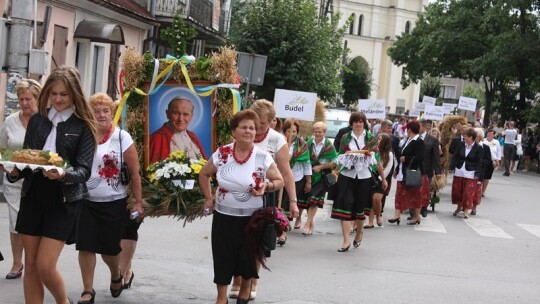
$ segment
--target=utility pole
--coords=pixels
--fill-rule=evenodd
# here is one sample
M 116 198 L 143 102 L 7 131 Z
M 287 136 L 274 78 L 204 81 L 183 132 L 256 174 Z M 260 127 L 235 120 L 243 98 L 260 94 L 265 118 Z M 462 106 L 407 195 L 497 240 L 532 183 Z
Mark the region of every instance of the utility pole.
M 17 103 L 15 87 L 20 79 L 28 77 L 29 55 L 31 47 L 31 35 L 32 29 L 31 24 L 33 8 L 33 0 L 11 0 L 11 13 L 8 56 L 8 75 L 6 109 L 8 111 L 13 109 L 13 106 L 17 107 Z

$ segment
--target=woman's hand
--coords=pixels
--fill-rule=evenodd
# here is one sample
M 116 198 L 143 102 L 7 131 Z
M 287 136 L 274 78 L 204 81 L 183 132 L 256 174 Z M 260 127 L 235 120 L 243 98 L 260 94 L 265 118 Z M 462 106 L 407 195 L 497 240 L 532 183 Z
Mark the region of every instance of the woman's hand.
M 400 158 L 400 162 L 403 163 L 405 162 L 405 156 L 401 156 Z
M 311 190 L 311 180 L 307 180 L 305 185 L 304 190 L 305 193 L 309 193 Z
M 386 191 L 387 187 L 388 189 L 388 184 L 386 179 L 383 179 L 382 182 L 382 187 L 383 191 Z
M 43 170 L 43 172 L 44 176 L 51 180 L 58 180 L 62 179 L 66 176 L 66 172 L 64 171 L 61 175 L 57 169 L 52 169 L 48 171 Z
M 4 172 L 13 177 L 17 176 L 19 175 L 19 171 L 15 166 L 14 168 L 11 172 L 7 172 L 7 171 L 1 163 L 0 166 L 0 171 Z
M 261 183 L 255 187 L 251 187 L 250 191 L 251 195 L 256 196 L 260 196 L 264 195 L 267 184 L 268 183 L 264 182 L 262 183 Z
M 312 167 L 312 171 L 313 173 L 317 173 L 321 171 L 322 169 L 322 165 L 319 165 Z

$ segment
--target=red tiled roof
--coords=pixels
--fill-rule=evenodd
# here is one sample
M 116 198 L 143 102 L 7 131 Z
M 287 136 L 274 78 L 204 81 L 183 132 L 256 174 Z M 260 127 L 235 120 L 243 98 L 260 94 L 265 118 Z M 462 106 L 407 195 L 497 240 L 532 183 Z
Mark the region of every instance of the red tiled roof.
M 90 1 L 110 9 L 135 18 L 142 21 L 146 23 L 154 24 L 158 24 L 154 16 L 145 8 L 141 6 L 133 0 L 88 0 Z

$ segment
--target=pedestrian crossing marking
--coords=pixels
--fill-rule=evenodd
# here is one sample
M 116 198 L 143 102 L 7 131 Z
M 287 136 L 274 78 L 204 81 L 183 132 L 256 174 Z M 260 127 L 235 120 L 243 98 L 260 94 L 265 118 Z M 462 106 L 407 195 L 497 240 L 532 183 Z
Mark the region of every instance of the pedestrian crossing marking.
M 444 226 L 435 214 L 431 214 L 427 217 L 422 219 L 420 225 L 415 225 L 415 230 L 418 231 L 436 232 L 439 233 L 447 233 L 447 231 Z
M 536 236 L 536 237 L 540 237 L 540 225 L 519 224 L 515 224 L 518 226 L 532 234 Z
M 475 232 L 482 236 L 499 238 L 514 239 L 511 235 L 507 234 L 503 229 L 497 226 L 487 219 L 471 218 L 464 220 L 466 224 L 472 228 Z

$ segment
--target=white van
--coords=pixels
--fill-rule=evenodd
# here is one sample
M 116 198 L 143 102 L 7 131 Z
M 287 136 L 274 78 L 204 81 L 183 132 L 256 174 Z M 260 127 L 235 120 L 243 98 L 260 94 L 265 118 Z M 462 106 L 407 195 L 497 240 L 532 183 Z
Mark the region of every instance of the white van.
M 348 110 L 340 109 L 325 109 L 325 115 L 327 127 L 326 137 L 329 138 L 333 144 L 335 137 L 340 129 L 349 126 L 349 119 L 351 114 Z

